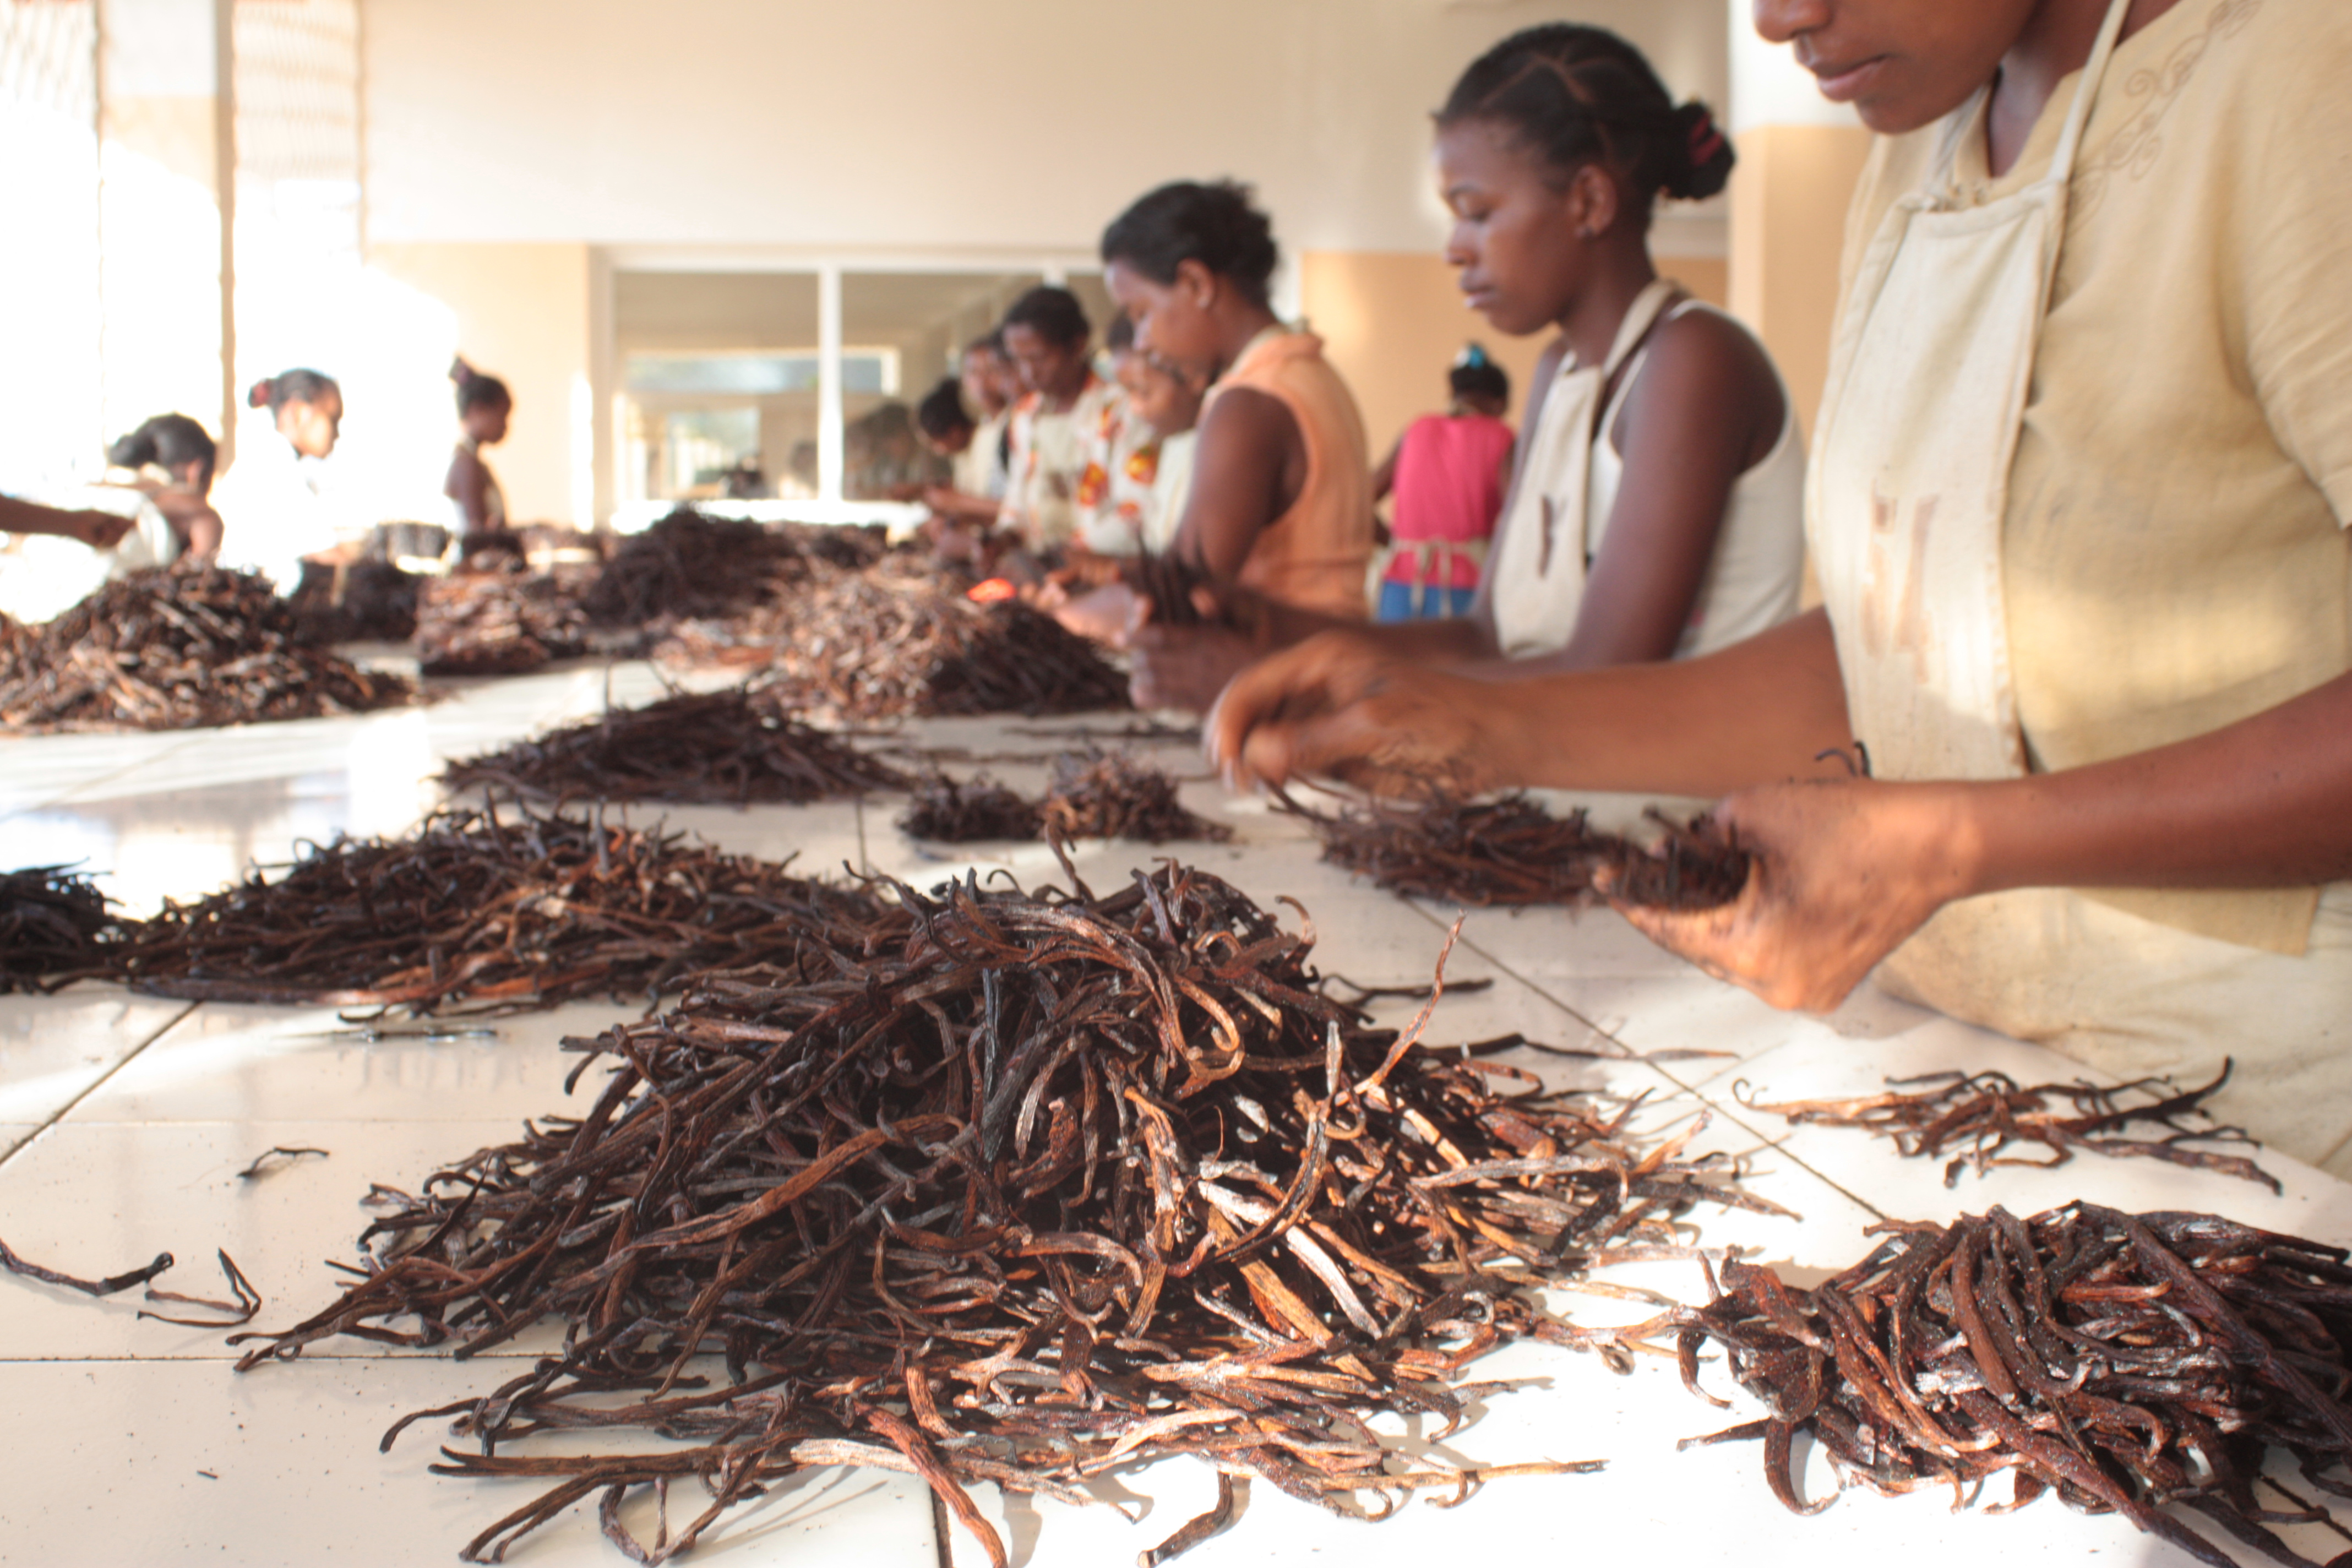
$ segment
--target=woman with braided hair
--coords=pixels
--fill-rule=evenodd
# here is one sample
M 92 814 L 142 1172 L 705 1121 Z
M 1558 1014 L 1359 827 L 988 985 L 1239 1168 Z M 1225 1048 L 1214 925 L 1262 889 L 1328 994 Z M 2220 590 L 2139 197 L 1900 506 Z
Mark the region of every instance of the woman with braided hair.
M 1470 65 L 1436 116 L 1435 162 L 1442 193 L 1455 219 L 1446 249 L 1467 303 L 1508 335 L 1558 334 L 1538 364 L 1517 446 L 1515 476 L 1466 616 L 1388 624 L 1348 637 L 1364 655 L 1434 666 L 1493 663 L 1516 675 L 1691 657 L 1757 633 L 1796 613 L 1801 580 L 1803 448 L 1791 403 L 1766 351 L 1744 327 L 1661 278 L 1648 250 L 1652 213 L 1661 199 L 1704 199 L 1724 187 L 1734 153 L 1703 104 L 1675 104 L 1639 50 L 1601 27 L 1555 23 L 1517 32 Z M 1240 664 L 1329 626 L 1277 606 L 1253 614 L 1250 636 L 1226 638 L 1227 664 L 1183 669 L 1142 637 L 1137 663 L 1144 695 L 1203 706 Z

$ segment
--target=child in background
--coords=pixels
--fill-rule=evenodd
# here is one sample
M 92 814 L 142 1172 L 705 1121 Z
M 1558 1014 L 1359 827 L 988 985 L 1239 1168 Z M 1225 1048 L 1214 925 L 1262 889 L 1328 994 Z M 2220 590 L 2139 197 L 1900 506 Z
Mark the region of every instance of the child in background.
M 218 549 L 223 536 L 223 520 L 208 500 L 217 454 L 216 444 L 200 424 L 185 415 L 169 414 L 150 418 L 110 447 L 107 457 L 110 468 L 131 471 L 126 485 L 149 498 L 176 539 L 176 554 L 209 561 Z
M 1076 542 L 1088 552 L 1108 557 L 1133 556 L 1143 551 L 1153 485 L 1160 458 L 1160 433 L 1134 413 L 1130 385 L 1139 373 L 1140 356 L 1135 352 L 1133 324 L 1123 314 L 1114 319 L 1105 336 L 1118 396 L 1104 404 L 1087 439 L 1086 465 L 1080 476 L 1076 501 L 1080 521 Z
M 1012 412 L 1009 480 L 998 523 L 1032 556 L 1042 559 L 1059 552 L 1078 530 L 1077 487 L 1086 465 L 1086 442 L 1100 422 L 1105 405 L 1118 399 L 1118 389 L 1094 373 L 1089 350 L 1092 327 L 1078 299 L 1064 288 L 1045 284 L 1025 291 L 1008 310 L 1002 331 L 1003 340 L 1027 391 Z
M 1149 493 L 1141 501 L 1143 550 L 1151 553 L 1164 553 L 1173 542 L 1189 492 L 1195 433 L 1206 389 L 1196 381 L 1152 353 L 1136 352 L 1120 365 L 1119 377 L 1134 421 L 1155 433 L 1157 455 L 1150 478 Z
M 290 597 L 300 584 L 304 558 L 333 551 L 341 541 L 336 510 L 322 492 L 320 467 L 337 446 L 345 406 L 336 380 L 314 370 L 297 368 L 256 383 L 247 395 L 249 407 L 268 410 L 269 429 L 240 441 L 237 458 L 220 484 L 216 502 L 226 525 L 219 560 L 223 565 L 257 572 L 271 580 L 280 595 Z
M 976 422 L 967 402 L 973 379 L 968 370 L 965 377 L 944 376 L 918 405 L 914 420 L 926 450 L 953 465 L 951 484 L 923 487 L 919 495 L 940 526 L 982 531 L 992 525 L 1002 505 L 1002 417 Z M 993 495 L 987 489 L 992 481 L 998 487 Z M 992 426 L 998 432 L 993 437 L 987 433 Z M 973 352 L 967 351 L 967 367 Z
M 513 406 L 511 393 L 501 378 L 478 373 L 459 356 L 448 373 L 454 384 L 462 433 L 445 481 L 444 495 L 452 501 L 454 527 L 470 552 L 483 541 L 506 535 L 509 529 L 506 503 L 497 477 L 480 457 L 480 448 L 499 442 L 507 436 Z
M 1445 414 L 1423 416 L 1409 426 L 1372 476 L 1375 500 L 1394 495 L 1388 560 L 1381 583 L 1376 619 L 1388 623 L 1465 616 L 1471 610 L 1486 550 L 1507 490 L 1515 447 L 1514 435 L 1504 418 L 1509 404 L 1509 377 L 1474 342 L 1465 349 L 1448 374 L 1453 403 Z

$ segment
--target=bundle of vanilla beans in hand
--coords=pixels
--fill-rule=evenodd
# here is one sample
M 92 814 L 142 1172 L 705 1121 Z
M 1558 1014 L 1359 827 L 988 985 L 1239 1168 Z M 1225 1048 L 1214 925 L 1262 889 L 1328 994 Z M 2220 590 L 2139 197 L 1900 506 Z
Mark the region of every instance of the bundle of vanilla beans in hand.
M 2239 1560 L 2170 1510 L 2186 1509 L 2273 1563 L 2319 1568 L 2270 1528 L 2302 1523 L 2330 1531 L 2327 1563 L 2352 1563 L 2347 1533 L 2313 1502 L 2263 1473 L 2268 1449 L 2283 1449 L 2318 1492 L 2352 1498 L 2352 1274 L 2345 1249 L 2196 1213 L 2126 1214 L 2080 1202 L 2021 1221 L 2000 1208 L 1946 1226 L 1901 1224 L 1862 1262 L 1808 1290 L 1763 1268 L 1730 1263 L 1716 1302 L 1689 1316 L 1679 1339 L 1685 1382 L 1699 1394 L 1698 1354 L 1711 1340 L 1724 1345 L 1732 1374 L 1769 1414 L 1695 1443 L 1761 1437 L 1769 1483 L 1786 1507 L 1811 1513 L 1792 1471 L 1794 1435 L 1804 1431 L 1825 1449 L 1841 1478 L 1888 1494 L 1949 1487 L 1956 1504 L 1981 1479 L 2009 1470 L 2019 1505 L 2053 1489 L 2074 1507 L 2123 1515 L 2203 1563 L 2229 1568 Z
M 784 973 L 832 973 L 831 942 L 858 946 L 884 911 L 861 889 L 794 878 L 782 866 L 689 843 L 679 836 L 527 810 L 501 818 L 494 809 L 439 813 L 401 837 L 337 841 L 310 850 L 275 879 L 257 872 L 245 882 L 185 906 L 171 902 L 115 949 L 114 972 L 138 990 L 194 999 L 399 1007 L 419 1014 L 462 1005 L 478 1012 L 543 1007 L 592 994 L 640 1000 L 679 988 L 699 971 L 767 963 Z
M 1354 801 L 1333 812 L 1320 812 L 1286 795 L 1277 798 L 1280 808 L 1303 817 L 1323 844 L 1323 858 L 1400 893 L 1461 904 L 1499 906 L 1579 902 L 1597 897 L 1596 873 L 1610 873 L 1609 896 L 1628 903 L 1678 909 L 1708 909 L 1736 900 L 1748 878 L 1748 856 L 1708 832 L 1706 821 L 1685 826 L 1651 814 L 1664 834 L 1654 851 L 1620 836 L 1592 830 L 1581 810 L 1556 817 L 1522 795 L 1477 803 L 1439 795 L 1415 806 Z
M 966 1490 L 980 1482 L 1085 1504 L 1092 1477 L 1182 1453 L 1332 1509 L 1589 1464 L 1475 1464 L 1384 1444 L 1368 1419 L 1383 1411 L 1425 1417 L 1441 1438 L 1465 1415 L 1454 1378 L 1483 1351 L 1533 1337 L 1628 1360 L 1624 1335 L 1548 1316 L 1533 1291 L 1612 1260 L 1691 1256 L 1675 1220 L 1701 1202 L 1770 1208 L 1728 1184 L 1729 1169 L 1628 1138 L 1629 1106 L 1559 1092 L 1473 1051 L 1439 1050 L 1382 1028 L 1323 994 L 1304 940 L 1214 877 L 1167 864 L 1108 897 L 950 882 L 929 896 L 898 886 L 898 925 L 825 973 L 711 975 L 667 1015 L 568 1045 L 611 1074 L 584 1117 L 540 1121 L 520 1142 L 460 1158 L 367 1228 L 368 1274 L 305 1321 L 259 1339 L 240 1367 L 291 1358 L 341 1333 L 474 1355 L 551 1319 L 564 1326 L 562 1348 L 486 1382 L 479 1395 L 406 1418 L 456 1416 L 441 1474 L 543 1482 L 545 1493 L 485 1528 L 463 1555 L 484 1562 L 576 1502 L 595 1501 L 605 1530 L 635 1562 L 687 1552 L 724 1511 L 794 1470 L 871 1465 L 919 1476 L 1002 1568 L 1008 1552 Z M 1155 1563 L 1219 1528 L 1232 1499 L 1230 1495 L 1147 1554 Z M 692 1477 L 707 1494 L 672 1520 L 673 1485 Z M 668 1440 L 583 1444 L 590 1429 Z M 570 1434 L 562 1447 L 537 1453 L 534 1434 Z
M 782 710 L 772 698 L 737 688 L 710 693 L 673 695 L 640 708 L 617 710 L 497 752 L 451 763 L 442 776 L 452 788 L 481 787 L 517 798 L 561 803 L 571 799 L 745 805 L 754 802 L 804 804 L 908 786 L 906 775 L 834 735 L 811 728 Z
M 257 575 L 190 562 L 112 581 L 54 620 L 23 634 L 0 679 L 0 728 L 30 731 L 115 729 L 173 730 L 356 712 L 415 702 L 415 684 L 399 676 L 364 671 L 328 651 L 299 641 L 290 608 Z

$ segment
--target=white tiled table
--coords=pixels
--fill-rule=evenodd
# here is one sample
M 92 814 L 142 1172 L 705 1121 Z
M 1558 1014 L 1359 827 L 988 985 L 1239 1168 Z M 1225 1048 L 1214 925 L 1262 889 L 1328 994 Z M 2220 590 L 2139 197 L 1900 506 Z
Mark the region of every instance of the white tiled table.
M 176 1253 L 166 1288 L 215 1294 L 212 1250 L 225 1247 L 268 1299 L 259 1326 L 286 1324 L 330 1299 L 329 1259 L 352 1258 L 369 1182 L 404 1186 L 539 1115 L 579 1110 L 597 1079 L 566 1098 L 563 1036 L 591 1034 L 635 1009 L 600 1001 L 493 1023 L 494 1036 L 363 1041 L 322 1009 L 182 1005 L 85 984 L 58 996 L 0 998 L 0 1239 L 48 1266 L 95 1276 Z M 136 1291 L 103 1300 L 0 1277 L 0 1409 L 11 1413 L 0 1479 L 0 1564 L 400 1564 L 453 1561 L 459 1545 L 535 1489 L 429 1477 L 438 1424 L 419 1423 L 385 1457 L 376 1440 L 397 1415 L 478 1391 L 500 1372 L 352 1342 L 239 1376 L 221 1334 L 139 1321 Z M 1739 1101 L 1863 1091 L 1891 1073 L 1991 1065 L 2036 1079 L 2077 1077 L 2074 1064 L 1866 994 L 1829 1021 L 1779 1015 L 1657 952 L 1609 913 L 1473 911 L 1447 976 L 1493 984 L 1444 1002 L 1431 1037 L 1477 1040 L 1510 1031 L 1595 1056 L 1514 1058 L 1558 1083 L 1647 1098 L 1640 1122 L 1656 1131 L 1709 1119 L 1695 1145 L 1746 1157 L 1750 1186 L 1801 1217 L 1701 1211 L 1700 1239 L 1812 1277 L 1855 1261 L 1880 1217 L 1944 1219 L 2000 1202 L 2022 1215 L 2078 1195 L 2125 1208 L 2198 1207 L 2338 1243 L 2352 1240 L 2352 1187 L 2269 1155 L 2287 1194 L 2148 1163 L 2079 1159 L 2061 1172 L 2005 1171 L 1944 1189 L 1939 1164 L 1902 1163 L 1861 1133 L 1787 1126 Z M 1239 1522 L 1183 1561 L 1201 1566 L 1347 1560 L 1355 1568 L 1444 1563 L 1455 1552 L 1713 1563 L 2185 1564 L 2177 1550 L 2048 1500 L 2012 1519 L 1854 1493 L 1812 1520 L 1788 1515 L 1766 1490 L 1755 1445 L 1675 1452 L 1675 1439 L 1746 1419 L 1690 1400 L 1667 1363 L 1613 1376 L 1593 1357 L 1523 1345 L 1480 1363 L 1474 1376 L 1515 1382 L 1440 1448 L 1456 1460 L 1607 1458 L 1603 1474 L 1498 1481 L 1453 1510 L 1413 1502 L 1380 1525 L 1339 1519 L 1246 1482 Z M 0 867 L 84 859 L 136 910 L 289 858 L 298 838 L 403 829 L 440 797 L 428 779 L 443 762 L 661 689 L 643 665 L 470 684 L 430 710 L 215 732 L 0 741 Z M 1188 805 L 1237 830 L 1234 845 L 1078 846 L 1075 868 L 1100 891 L 1168 854 L 1229 879 L 1264 904 L 1295 896 L 1316 921 L 1319 965 L 1366 986 L 1425 982 L 1454 912 L 1388 897 L 1324 867 L 1298 825 L 1202 781 L 1186 785 Z M 972 1565 L 986 1561 L 968 1533 L 937 1533 L 929 1495 L 906 1476 L 820 1471 L 731 1516 L 692 1558 L 715 1564 Z M 897 799 L 798 809 L 634 808 L 732 850 L 799 859 L 810 875 L 848 865 L 926 884 L 971 869 L 1059 881 L 1045 847 L 919 846 L 893 826 Z M 1209 1502 L 1214 1480 L 1203 1466 L 1172 1460 L 1102 1485 L 1143 1519 L 980 1491 L 980 1505 L 1026 1568 L 1127 1562 Z M 908 738 L 982 755 L 974 766 L 1034 792 L 1057 743 L 1011 720 L 929 721 Z M 589 1510 L 576 1509 L 513 1550 L 516 1564 L 618 1563 Z M 1695 1265 L 1647 1265 L 1610 1278 L 1695 1301 L 1704 1294 Z M 248 1182 L 235 1173 L 273 1144 L 328 1149 Z M 1562 1295 L 1559 1305 L 1591 1322 L 1643 1312 L 1628 1300 Z M 1202 772 L 1187 750 L 1145 746 L 1179 774 Z M 2298 1543 L 2323 1562 L 2346 1543 L 2306 1531 Z M 551 1342 L 542 1334 L 485 1359 L 509 1364 Z M 1125 715 L 1075 722 L 1116 731 Z M 1407 1445 L 1432 1434 L 1397 1422 Z

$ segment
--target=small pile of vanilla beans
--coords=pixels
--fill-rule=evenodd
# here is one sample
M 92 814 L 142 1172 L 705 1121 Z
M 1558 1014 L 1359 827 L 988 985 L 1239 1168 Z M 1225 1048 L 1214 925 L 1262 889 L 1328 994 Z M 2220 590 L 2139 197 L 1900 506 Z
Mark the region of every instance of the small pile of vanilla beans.
M 431 580 L 421 595 L 415 640 L 421 672 L 436 677 L 525 674 L 551 661 L 576 657 L 592 650 L 592 635 L 580 599 L 597 570 L 594 566 L 564 566 L 542 573 L 510 571 L 496 563 Z
M 1546 1314 L 1534 1292 L 1613 1260 L 1692 1256 L 1675 1220 L 1700 1202 L 1772 1208 L 1728 1184 L 1729 1168 L 1628 1140 L 1624 1107 L 1549 1090 L 1524 1070 L 1418 1043 L 1428 1012 L 1400 1036 L 1324 994 L 1302 939 L 1215 878 L 1170 863 L 1107 898 L 950 883 L 927 897 L 901 886 L 902 936 L 792 984 L 762 973 L 708 977 L 668 1014 L 567 1045 L 612 1075 L 584 1118 L 541 1121 L 520 1142 L 460 1159 L 367 1228 L 368 1269 L 328 1307 L 247 1352 L 239 1368 L 289 1359 L 339 1334 L 476 1355 L 551 1317 L 564 1325 L 563 1348 L 475 1397 L 407 1417 L 457 1416 L 439 1474 L 540 1480 L 548 1490 L 482 1531 L 462 1554 L 484 1562 L 574 1503 L 595 1501 L 606 1532 L 635 1562 L 683 1553 L 727 1510 L 797 1469 L 857 1464 L 918 1475 L 1003 1568 L 1007 1552 L 966 1490 L 980 1482 L 1084 1504 L 1093 1477 L 1183 1453 L 1328 1508 L 1591 1464 L 1469 1464 L 1391 1447 L 1370 1423 L 1383 1412 L 1428 1415 L 1442 1438 L 1465 1414 L 1454 1380 L 1482 1352 L 1523 1338 L 1590 1348 L 1628 1365 L 1627 1331 L 1580 1329 Z M 530 1453 L 533 1435 L 595 1430 L 659 1434 L 669 1447 Z M 1231 1490 L 1220 1501 L 1145 1559 L 1159 1562 L 1229 1518 Z M 649 1545 L 622 1515 L 630 1493 L 656 1498 L 665 1517 Z M 667 1518 L 671 1484 L 694 1477 L 709 1498 L 683 1522 Z
M 1606 867 L 1616 879 L 1609 895 L 1626 903 L 1676 909 L 1708 909 L 1736 900 L 1748 879 L 1748 855 L 1711 835 L 1705 820 L 1685 827 L 1652 814 L 1666 833 L 1654 851 L 1622 837 L 1591 830 L 1583 811 L 1556 817 L 1521 795 L 1485 803 L 1439 797 L 1411 808 L 1365 801 L 1349 803 L 1335 813 L 1320 812 L 1285 795 L 1278 807 L 1303 818 L 1323 844 L 1323 859 L 1404 895 L 1481 907 L 1581 902 L 1595 898 L 1595 874 Z
M 787 973 L 831 973 L 830 943 L 862 944 L 870 928 L 891 918 L 863 891 L 789 876 L 782 866 L 688 844 L 682 837 L 530 811 L 501 820 L 495 810 L 441 812 L 401 837 L 337 841 L 315 847 L 273 879 L 260 875 L 187 906 L 169 901 L 116 950 L 116 973 L 137 990 L 190 999 L 395 1007 L 421 1015 L 462 1004 L 474 1012 L 547 1007 L 581 995 L 646 998 L 679 988 L 699 971 L 767 963 Z
M 1019 713 L 1031 716 L 1128 707 L 1127 679 L 1086 641 L 1047 616 L 1016 602 L 978 605 L 933 574 L 898 560 L 890 559 L 857 573 L 815 565 L 809 579 L 773 603 L 728 622 L 723 644 L 682 632 L 657 650 L 662 657 L 737 663 L 753 656 L 769 663 L 764 680 L 792 710 L 824 712 L 851 723 L 898 717 Z
M 562 803 L 572 800 L 656 801 L 681 804 L 810 803 L 908 786 L 901 772 L 779 710 L 774 702 L 736 688 L 706 694 L 681 693 L 636 709 L 621 709 L 495 752 L 450 763 L 442 777 L 453 788 L 480 786 L 515 798 Z
M 323 571 L 306 563 L 303 580 L 290 604 L 301 640 L 318 644 L 365 641 L 405 642 L 416 633 L 419 599 L 427 578 L 404 571 L 390 562 L 371 557 Z
M 961 783 L 940 772 L 916 780 L 909 807 L 896 819 L 899 827 L 913 837 L 947 844 L 988 840 L 1033 841 L 1042 837 L 1043 820 L 1039 808 L 1009 787 L 981 774 Z
M 107 899 L 87 877 L 58 865 L 0 873 L 0 992 L 49 990 L 78 976 L 106 972 L 113 945 L 121 934 L 122 923 L 109 910 Z
M 797 537 L 754 523 L 707 518 L 691 508 L 680 508 L 642 531 L 624 538 L 583 596 L 587 618 L 604 626 L 637 626 L 694 617 L 721 617 L 745 611 L 771 597 L 780 585 L 800 574 L 807 552 Z
M 1792 1469 L 1792 1437 L 1802 1430 L 1822 1447 L 1842 1479 L 1888 1494 L 1949 1486 L 1957 1506 L 1985 1478 L 2011 1471 L 2017 1507 L 2050 1490 L 2090 1512 L 2118 1512 L 2204 1563 L 2232 1568 L 2237 1559 L 2166 1510 L 2173 1504 L 2204 1515 L 2228 1537 L 2280 1563 L 2317 1568 L 2268 1528 L 2282 1521 L 2323 1524 L 2352 1541 L 2324 1511 L 2263 1475 L 2266 1449 L 2283 1448 L 2320 1491 L 2351 1498 L 2352 1275 L 2345 1249 L 2194 1213 L 2129 1215 L 2078 1202 L 2022 1221 L 1998 1208 L 1948 1226 L 1902 1223 L 1862 1262 L 1808 1290 L 1754 1265 L 1728 1264 L 1717 1300 L 1687 1318 L 1679 1340 L 1685 1384 L 1716 1405 L 1697 1385 L 1698 1353 L 1710 1339 L 1725 1345 L 1733 1376 L 1769 1409 L 1768 1416 L 1685 1445 L 1761 1437 L 1772 1492 L 1800 1514 L 1828 1506 L 1802 1500 Z
M 415 702 L 419 695 L 413 682 L 398 676 L 365 671 L 299 638 L 289 606 L 258 576 L 204 563 L 185 563 L 111 581 L 68 611 L 23 637 L 10 668 L 0 673 L 0 728 L 28 731 L 121 729 L 173 730 L 350 713 Z
M 2228 1082 L 2233 1064 L 2226 1058 L 2219 1075 L 2202 1087 L 2184 1089 L 2164 1078 L 2150 1078 L 2106 1088 L 2083 1081 L 2022 1086 L 2000 1071 L 1946 1071 L 1891 1081 L 1885 1092 L 1843 1099 L 1742 1104 L 1799 1122 L 1862 1129 L 1890 1139 L 1904 1157 L 1938 1158 L 1952 1152 L 1943 1178 L 1947 1188 L 1956 1185 L 1963 1169 L 1974 1168 L 1981 1176 L 1999 1165 L 2051 1168 L 2065 1163 L 2078 1148 L 2111 1157 L 2149 1158 L 2252 1181 L 2280 1193 L 2281 1184 L 2247 1157 L 2188 1147 L 2194 1142 L 2252 1142 L 2239 1128 L 2180 1126 Z M 2170 1136 L 2154 1139 L 2126 1136 L 2122 1131 L 2133 1122 L 2161 1124 Z M 2014 1144 L 2034 1145 L 2045 1152 L 2036 1156 L 2005 1152 Z
M 1234 837 L 1231 828 L 1202 818 L 1178 802 L 1176 782 L 1165 773 L 1124 753 L 1089 750 L 1059 753 L 1053 762 L 1048 792 L 1040 810 L 1046 832 L 1066 838 L 1118 838 L 1155 844 L 1179 839 L 1225 842 Z

